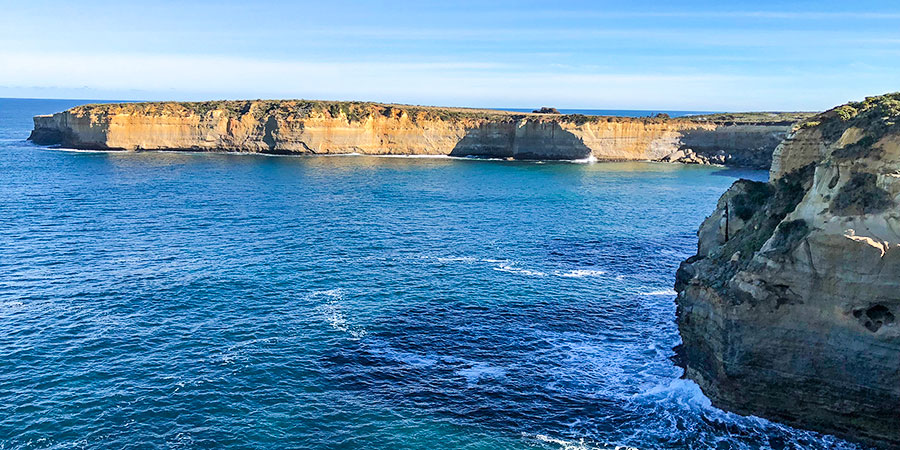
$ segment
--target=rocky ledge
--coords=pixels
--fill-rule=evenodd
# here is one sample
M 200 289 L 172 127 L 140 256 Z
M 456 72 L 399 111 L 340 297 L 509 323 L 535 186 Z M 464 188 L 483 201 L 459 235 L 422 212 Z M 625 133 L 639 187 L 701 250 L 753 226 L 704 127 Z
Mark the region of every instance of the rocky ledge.
M 340 154 L 344 153 L 465 156 L 526 159 L 660 160 L 688 149 L 703 157 L 690 162 L 711 162 L 768 168 L 775 146 L 804 115 L 762 113 L 682 118 L 653 117 L 633 118 L 557 114 L 551 109 L 528 113 L 458 108 L 443 108 L 357 102 L 332 102 L 296 100 L 255 101 L 170 102 L 84 105 L 51 115 L 35 117 L 31 140 L 41 145 L 59 145 L 78 149 L 223 151 L 283 154 Z
M 721 198 L 714 213 L 700 225 L 698 253 L 681 264 L 676 277 L 677 320 L 683 343 L 676 351 L 687 377 L 697 382 L 714 404 L 737 413 L 760 416 L 885 447 L 900 449 L 900 206 L 900 94 L 891 94 L 841 106 L 804 121 L 776 150 L 768 184 L 739 180 Z

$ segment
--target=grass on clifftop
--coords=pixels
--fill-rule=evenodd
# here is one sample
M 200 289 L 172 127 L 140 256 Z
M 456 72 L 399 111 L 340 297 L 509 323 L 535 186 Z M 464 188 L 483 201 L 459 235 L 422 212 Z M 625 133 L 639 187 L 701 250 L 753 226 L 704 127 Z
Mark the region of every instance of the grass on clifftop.
M 520 120 L 524 118 L 569 122 L 579 125 L 604 122 L 641 122 L 646 123 L 683 122 L 698 122 L 720 124 L 792 124 L 808 117 L 813 113 L 733 113 L 674 118 L 664 116 L 644 117 L 598 116 L 578 114 L 561 115 L 557 114 L 526 113 L 487 109 L 425 106 L 352 101 L 282 100 L 217 100 L 196 102 L 144 102 L 83 105 L 70 109 L 74 113 L 108 114 L 181 115 L 207 116 L 217 111 L 227 117 L 240 118 L 248 115 L 257 120 L 270 116 L 302 119 L 315 114 L 327 115 L 334 118 L 345 118 L 350 122 L 360 122 L 371 116 L 399 117 L 405 115 L 413 122 L 435 120 L 453 121 L 464 120 L 486 120 L 499 121 Z
M 710 122 L 718 124 L 759 124 L 782 125 L 789 125 L 804 121 L 809 119 L 817 114 L 816 112 L 746 112 L 742 113 L 723 113 L 688 116 L 694 120 L 704 122 Z
M 890 131 L 897 131 L 900 123 L 900 93 L 890 93 L 884 95 L 868 97 L 860 102 L 851 102 L 837 107 L 815 116 L 800 124 L 800 128 L 819 128 L 828 144 L 836 142 L 848 128 L 855 127 L 864 130 L 865 134 L 856 145 L 854 151 L 847 151 L 845 156 L 849 158 L 867 157 L 866 149 L 870 149 L 873 144 Z

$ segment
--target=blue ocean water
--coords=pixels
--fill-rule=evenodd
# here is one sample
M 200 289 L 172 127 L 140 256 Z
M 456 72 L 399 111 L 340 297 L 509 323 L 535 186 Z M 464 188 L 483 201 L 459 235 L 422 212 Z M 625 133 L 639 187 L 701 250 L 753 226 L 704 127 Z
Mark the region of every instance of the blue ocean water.
M 661 113 L 667 114 L 671 117 L 683 117 L 692 115 L 707 114 L 712 114 L 712 111 L 698 111 L 676 110 L 633 110 L 611 109 L 573 109 L 559 108 L 561 114 L 575 114 L 605 116 L 636 117 L 651 117 Z M 520 112 L 531 112 L 538 108 L 497 108 L 502 110 Z
M 80 101 L 0 100 L 0 449 L 286 448 L 309 449 L 601 449 L 623 446 L 652 449 L 855 449 L 841 440 L 716 410 L 669 359 L 679 339 L 674 322 L 673 276 L 679 262 L 695 252 L 697 226 L 736 177 L 765 178 L 765 173 L 651 163 L 542 163 L 419 158 L 246 156 L 225 154 L 71 152 L 37 147 L 26 142 L 32 115 L 60 111 Z

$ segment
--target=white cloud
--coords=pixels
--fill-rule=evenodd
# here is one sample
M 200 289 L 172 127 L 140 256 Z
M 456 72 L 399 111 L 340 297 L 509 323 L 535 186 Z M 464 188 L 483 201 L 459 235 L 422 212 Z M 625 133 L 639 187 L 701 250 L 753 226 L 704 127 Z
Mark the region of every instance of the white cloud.
M 854 96 L 842 86 L 842 79 L 820 74 L 792 74 L 788 76 L 741 75 L 693 71 L 644 73 L 634 72 L 602 72 L 596 67 L 570 67 L 564 72 L 549 68 L 466 61 L 429 62 L 302 62 L 202 55 L 38 53 L 0 51 L 0 67 L 14 67 L 18 69 L 0 71 L 0 86 L 19 86 L 76 90 L 82 98 L 96 92 L 106 98 L 184 99 L 239 98 L 292 98 L 351 99 L 440 105 L 529 107 L 543 105 L 578 108 L 676 109 L 699 110 L 771 109 L 821 109 Z M 822 86 L 831 86 L 840 99 L 822 98 Z

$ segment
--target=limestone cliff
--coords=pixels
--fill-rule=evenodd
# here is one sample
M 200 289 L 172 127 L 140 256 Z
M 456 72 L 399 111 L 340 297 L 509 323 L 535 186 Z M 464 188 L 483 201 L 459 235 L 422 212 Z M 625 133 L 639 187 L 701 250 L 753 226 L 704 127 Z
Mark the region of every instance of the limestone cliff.
M 900 447 L 900 265 L 900 93 L 841 106 L 802 123 L 776 150 L 769 183 L 738 181 L 719 200 L 716 211 L 700 226 L 698 253 L 682 264 L 677 275 L 677 319 L 683 342 L 678 352 L 686 377 L 695 380 L 717 406 L 743 414 L 752 414 L 884 446 Z
M 83 149 L 224 151 L 287 154 L 337 154 L 342 153 L 474 156 L 532 159 L 656 160 L 683 149 L 695 147 L 702 151 L 736 156 L 722 157 L 722 162 L 762 161 L 765 166 L 778 141 L 790 128 L 791 123 L 726 123 L 708 118 L 686 119 L 599 117 L 577 115 L 527 114 L 490 110 L 425 107 L 354 102 L 296 101 L 232 101 L 185 103 L 166 102 L 86 105 L 48 116 L 37 116 L 31 138 L 34 142 Z

